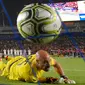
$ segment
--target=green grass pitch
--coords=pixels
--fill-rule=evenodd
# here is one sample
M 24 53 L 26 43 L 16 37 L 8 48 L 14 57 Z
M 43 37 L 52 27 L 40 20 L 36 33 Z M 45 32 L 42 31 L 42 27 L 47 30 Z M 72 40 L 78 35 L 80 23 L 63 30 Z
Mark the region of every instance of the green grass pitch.
M 55 57 L 58 62 L 60 63 L 63 68 L 66 75 L 71 79 L 75 80 L 76 81 L 76 85 L 85 85 L 85 61 L 81 58 L 61 58 Z M 19 81 L 14 81 L 6 79 L 8 78 L 0 77 L 0 85 L 39 85 L 36 83 L 31 83 Z M 47 74 L 47 72 L 43 75 L 45 76 L 47 76 L 52 77 L 50 76 L 54 77 L 58 77 L 59 76 L 53 69 L 53 67 L 51 67 L 49 72 Z M 55 84 L 40 84 L 43 85 L 57 85 Z M 63 84 L 57 84 L 60 85 L 65 85 Z

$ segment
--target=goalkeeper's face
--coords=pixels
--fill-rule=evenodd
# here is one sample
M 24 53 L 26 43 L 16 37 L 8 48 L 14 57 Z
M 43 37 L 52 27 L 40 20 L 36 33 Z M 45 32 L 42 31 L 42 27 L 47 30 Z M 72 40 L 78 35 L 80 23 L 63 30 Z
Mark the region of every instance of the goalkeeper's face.
M 42 59 L 43 60 L 39 59 L 41 60 L 37 60 L 37 65 L 38 69 L 44 70 L 45 71 L 49 71 L 50 65 L 48 60 Z
M 36 59 L 37 63 L 36 64 L 38 69 L 46 71 L 48 71 L 50 67 L 50 63 L 49 65 L 50 59 L 49 55 L 46 51 L 42 50 L 39 50 L 36 54 Z

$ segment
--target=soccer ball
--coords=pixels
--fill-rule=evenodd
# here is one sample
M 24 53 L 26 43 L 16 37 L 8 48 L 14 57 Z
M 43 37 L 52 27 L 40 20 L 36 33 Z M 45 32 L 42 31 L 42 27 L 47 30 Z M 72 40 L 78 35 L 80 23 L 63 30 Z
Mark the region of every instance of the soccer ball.
M 22 37 L 29 41 L 36 43 L 48 43 L 56 39 L 60 33 L 61 29 L 61 21 L 55 10 L 53 9 L 49 6 L 45 4 L 41 4 L 35 3 L 36 4 L 31 4 L 24 7 L 20 12 L 17 18 L 17 26 L 18 30 Z

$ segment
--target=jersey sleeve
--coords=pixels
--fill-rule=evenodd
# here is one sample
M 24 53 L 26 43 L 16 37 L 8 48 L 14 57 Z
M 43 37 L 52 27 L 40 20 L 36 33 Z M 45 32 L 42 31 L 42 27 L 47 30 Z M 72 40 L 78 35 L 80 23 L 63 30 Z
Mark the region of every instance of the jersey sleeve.
M 50 64 L 51 66 L 55 65 L 55 58 L 54 60 L 51 56 L 50 59 Z

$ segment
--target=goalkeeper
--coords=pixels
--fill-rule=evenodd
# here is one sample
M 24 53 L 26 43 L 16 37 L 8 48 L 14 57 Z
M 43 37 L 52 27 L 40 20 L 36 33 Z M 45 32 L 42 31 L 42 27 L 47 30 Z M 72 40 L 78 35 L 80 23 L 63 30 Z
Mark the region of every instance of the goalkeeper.
M 21 56 L 17 56 L 11 59 L 6 63 L 8 64 L 3 65 L 5 63 L 0 64 L 0 67 L 1 67 L 2 64 L 2 69 L 0 68 L 1 72 L 0 72 L 1 74 L 0 75 L 3 76 L 4 76 L 10 79 L 11 80 L 20 80 L 30 82 L 36 82 L 40 81 L 42 83 L 73 83 L 72 80 L 68 79 L 64 73 L 63 69 L 62 68 L 58 62 L 56 62 L 56 60 L 51 57 L 47 52 L 43 50 L 38 50 L 40 51 L 36 52 L 36 54 L 31 55 L 26 59 L 25 57 Z M 55 70 L 60 76 L 60 78 L 47 77 L 47 78 L 42 77 L 42 76 L 44 72 L 48 72 L 51 65 L 52 66 L 53 66 Z M 9 58 L 8 56 L 6 59 Z M 62 82 L 61 80 L 62 78 Z

